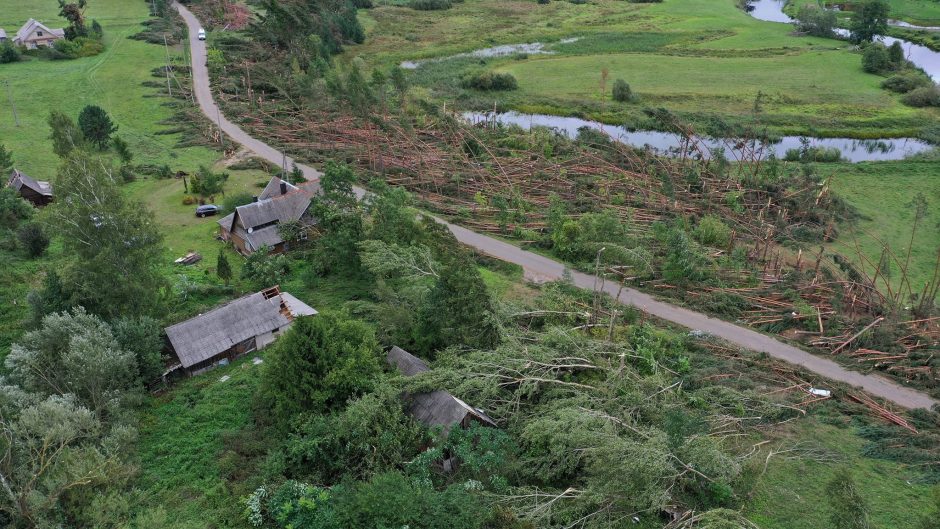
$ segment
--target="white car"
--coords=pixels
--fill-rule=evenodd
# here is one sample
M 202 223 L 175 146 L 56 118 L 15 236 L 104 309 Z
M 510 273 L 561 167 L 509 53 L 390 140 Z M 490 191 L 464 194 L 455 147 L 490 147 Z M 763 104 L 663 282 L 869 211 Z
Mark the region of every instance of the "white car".
M 198 40 L 203 41 L 205 41 L 207 37 L 206 32 L 206 30 L 202 28 L 201 27 L 198 31 L 197 36 Z

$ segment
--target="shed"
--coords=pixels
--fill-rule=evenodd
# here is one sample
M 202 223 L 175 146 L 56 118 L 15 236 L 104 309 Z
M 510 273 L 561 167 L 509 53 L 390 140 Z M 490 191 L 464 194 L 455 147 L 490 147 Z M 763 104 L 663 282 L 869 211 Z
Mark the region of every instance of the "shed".
M 17 169 L 13 169 L 7 184 L 9 186 L 16 190 L 21 197 L 38 207 L 44 206 L 53 201 L 53 189 L 51 184 L 46 181 L 37 181 Z
M 495 428 L 497 424 L 480 409 L 471 406 L 442 389 L 428 393 L 410 394 L 403 395 L 407 412 L 418 421 L 430 428 L 441 427 L 445 435 L 453 426 L 458 425 L 462 428 L 467 428 L 474 422 Z M 404 350 L 396 346 L 390 349 L 386 359 L 389 366 L 399 370 L 404 376 L 411 376 L 430 370 L 425 362 Z
M 274 341 L 277 336 L 289 328 L 295 317 L 316 315 L 317 311 L 290 294 L 281 292 L 277 286 L 239 298 L 198 316 L 165 328 L 169 341 L 179 360 L 179 367 L 191 376 L 210 368 L 224 360 L 231 360 L 253 351 L 260 350 Z

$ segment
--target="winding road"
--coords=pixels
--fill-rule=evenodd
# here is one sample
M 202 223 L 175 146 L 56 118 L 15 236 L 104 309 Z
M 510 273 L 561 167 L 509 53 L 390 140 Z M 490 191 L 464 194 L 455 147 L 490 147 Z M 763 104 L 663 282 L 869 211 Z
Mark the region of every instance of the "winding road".
M 859 387 L 871 394 L 906 408 L 931 408 L 940 402 L 921 392 L 908 388 L 876 374 L 864 374 L 848 370 L 831 360 L 811 354 L 803 350 L 747 328 L 657 300 L 645 293 L 625 287 L 618 295 L 619 285 L 613 282 L 606 282 L 603 290 L 621 303 L 682 326 L 706 332 L 743 348 L 766 353 L 773 357 L 802 367 L 824 377 Z M 222 129 L 231 139 L 278 166 L 282 164 L 284 153 L 251 136 L 222 115 L 211 94 L 205 43 L 196 38 L 201 23 L 188 9 L 174 1 L 174 6 L 187 24 L 192 55 L 192 73 L 196 99 L 202 112 Z M 490 256 L 519 265 L 524 269 L 527 277 L 548 280 L 560 279 L 566 267 L 561 263 L 493 238 L 441 220 L 435 219 L 448 227 L 460 242 Z M 573 271 L 572 278 L 577 286 L 592 290 L 598 280 L 595 276 Z M 308 165 L 295 163 L 308 180 L 316 180 L 323 174 Z M 291 158 L 287 157 L 288 167 L 296 162 Z M 362 195 L 365 190 L 357 189 L 357 194 Z

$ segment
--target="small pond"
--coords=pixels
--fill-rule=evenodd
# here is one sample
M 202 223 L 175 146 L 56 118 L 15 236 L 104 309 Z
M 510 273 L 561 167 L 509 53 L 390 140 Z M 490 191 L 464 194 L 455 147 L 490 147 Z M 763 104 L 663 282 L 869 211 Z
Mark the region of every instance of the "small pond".
M 537 55 L 542 54 L 549 55 L 556 52 L 545 48 L 553 44 L 566 44 L 576 42 L 580 37 L 563 38 L 556 43 L 543 43 L 539 42 L 501 45 L 487 48 L 479 49 L 473 51 L 445 57 L 424 60 L 406 61 L 399 64 L 403 69 L 416 69 L 426 63 L 444 61 L 452 59 L 465 58 L 492 58 L 510 56 L 518 54 L 531 55 Z
M 576 137 L 580 128 L 585 127 L 601 130 L 616 141 L 636 147 L 648 146 L 660 153 L 667 153 L 681 147 L 682 138 L 674 134 L 656 131 L 630 130 L 624 127 L 608 125 L 580 118 L 510 112 L 498 113 L 464 112 L 464 118 L 474 123 L 482 122 L 487 120 L 509 125 L 516 125 L 526 129 L 535 126 L 541 126 L 553 128 L 571 138 Z M 911 155 L 930 150 L 933 146 L 921 140 L 909 138 L 870 140 L 861 140 L 846 138 L 808 138 L 812 146 L 840 149 L 844 159 L 851 162 L 899 160 Z M 779 142 L 769 146 L 768 153 L 773 152 L 782 159 L 788 149 L 796 149 L 802 146 L 802 136 L 785 136 Z M 704 143 L 710 148 L 727 147 L 726 143 L 719 139 L 703 139 Z

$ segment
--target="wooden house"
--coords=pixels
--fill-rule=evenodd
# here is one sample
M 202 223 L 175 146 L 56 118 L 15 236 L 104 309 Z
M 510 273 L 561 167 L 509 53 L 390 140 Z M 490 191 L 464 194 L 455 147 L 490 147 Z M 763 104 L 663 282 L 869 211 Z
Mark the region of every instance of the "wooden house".
M 251 203 L 237 207 L 236 211 L 218 220 L 221 238 L 232 243 L 236 250 L 244 255 L 248 255 L 264 247 L 275 253 L 287 250 L 287 245 L 280 233 L 278 224 L 296 221 L 311 224 L 315 222 L 309 212 L 312 199 L 320 190 L 319 184 L 314 182 L 296 186 L 274 176 L 259 196 Z
M 22 46 L 28 49 L 36 49 L 40 47 L 52 47 L 54 42 L 65 37 L 64 29 L 51 29 L 40 22 L 31 18 L 18 30 L 12 41 L 13 45 L 18 46 Z

